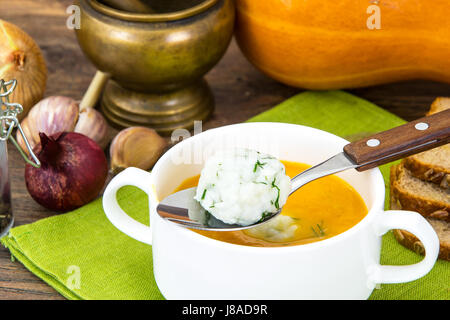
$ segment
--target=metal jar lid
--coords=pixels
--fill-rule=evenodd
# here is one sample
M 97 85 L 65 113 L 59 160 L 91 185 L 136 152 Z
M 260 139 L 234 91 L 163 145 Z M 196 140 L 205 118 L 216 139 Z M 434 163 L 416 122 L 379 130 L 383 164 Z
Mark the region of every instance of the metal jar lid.
M 23 107 L 17 103 L 10 103 L 9 96 L 14 90 L 17 84 L 16 80 L 5 81 L 0 78 L 0 141 L 5 141 L 10 140 L 19 151 L 25 161 L 36 168 L 40 168 L 40 162 L 34 153 L 20 125 L 17 115 L 23 111 Z M 20 146 L 12 134 L 14 128 L 16 128 L 21 135 L 23 140 L 32 159 L 30 160 L 25 151 Z

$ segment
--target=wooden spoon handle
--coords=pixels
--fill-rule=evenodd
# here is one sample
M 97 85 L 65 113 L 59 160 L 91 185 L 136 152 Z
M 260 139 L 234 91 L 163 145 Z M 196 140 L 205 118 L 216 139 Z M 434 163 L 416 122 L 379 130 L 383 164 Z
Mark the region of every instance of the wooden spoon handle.
M 356 169 L 359 171 L 364 171 L 392 161 L 436 147 L 450 142 L 450 108 L 441 112 L 413 121 L 401 126 L 371 136 L 349 144 L 344 147 L 344 152 L 355 162 L 361 166 Z

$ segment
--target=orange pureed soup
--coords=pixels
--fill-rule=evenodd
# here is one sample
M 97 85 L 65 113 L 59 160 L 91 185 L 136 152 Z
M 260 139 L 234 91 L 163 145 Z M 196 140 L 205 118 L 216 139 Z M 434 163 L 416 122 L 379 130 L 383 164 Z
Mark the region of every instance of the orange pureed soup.
M 328 176 L 307 184 L 291 195 L 280 214 L 293 218 L 288 220 L 297 227 L 288 237 L 279 237 L 275 241 L 273 237 L 261 235 L 256 236 L 254 232 L 246 230 L 234 231 L 204 231 L 192 230 L 207 237 L 230 243 L 249 246 L 270 247 L 296 245 L 305 244 L 322 240 L 335 236 L 351 228 L 363 219 L 367 214 L 368 210 L 363 200 L 354 188 L 342 179 L 336 176 Z M 292 178 L 302 171 L 310 167 L 309 165 L 286 161 L 281 161 L 285 166 L 287 175 Z M 174 192 L 193 187 L 198 184 L 199 174 L 184 181 Z

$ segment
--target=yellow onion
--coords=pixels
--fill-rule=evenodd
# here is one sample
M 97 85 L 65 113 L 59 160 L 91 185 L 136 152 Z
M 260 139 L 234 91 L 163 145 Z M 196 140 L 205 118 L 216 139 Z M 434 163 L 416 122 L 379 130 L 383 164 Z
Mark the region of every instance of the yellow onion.
M 24 118 L 32 106 L 42 99 L 45 90 L 47 77 L 47 71 L 46 64 L 40 49 L 31 37 L 22 30 L 16 26 L 3 20 L 0 20 L 0 79 L 7 81 L 16 79 L 18 83 L 16 88 L 9 98 L 11 102 L 22 104 L 24 111 L 18 115 L 19 119 Z

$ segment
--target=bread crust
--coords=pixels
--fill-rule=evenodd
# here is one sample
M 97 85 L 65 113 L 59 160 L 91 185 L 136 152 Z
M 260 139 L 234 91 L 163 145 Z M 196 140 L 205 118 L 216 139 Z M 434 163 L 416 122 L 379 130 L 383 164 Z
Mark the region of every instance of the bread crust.
M 407 210 L 419 212 L 423 216 L 447 221 L 450 222 L 450 204 L 425 198 L 411 193 L 405 190 L 398 185 L 397 181 L 403 169 L 402 164 L 391 166 L 391 179 L 390 183 L 391 187 L 391 204 L 395 200 L 397 206 L 402 208 L 402 210 Z
M 421 180 L 431 182 L 438 185 L 444 189 L 449 189 L 450 183 L 450 171 L 446 168 L 438 167 L 431 165 L 433 164 L 426 163 L 417 158 L 412 156 L 404 159 L 402 164 L 410 171 L 412 175 Z
M 412 175 L 422 180 L 434 183 L 438 185 L 444 189 L 450 189 L 450 168 L 445 167 L 422 161 L 419 157 L 413 155 L 413 156 L 408 157 L 403 160 L 403 165 L 410 171 Z M 430 109 L 426 115 L 428 116 L 450 108 L 450 98 L 446 97 L 438 97 L 432 102 Z
M 432 103 L 429 110 L 426 115 L 431 115 L 436 113 L 450 108 L 450 97 L 437 97 Z

